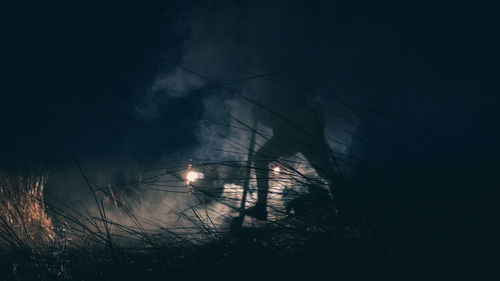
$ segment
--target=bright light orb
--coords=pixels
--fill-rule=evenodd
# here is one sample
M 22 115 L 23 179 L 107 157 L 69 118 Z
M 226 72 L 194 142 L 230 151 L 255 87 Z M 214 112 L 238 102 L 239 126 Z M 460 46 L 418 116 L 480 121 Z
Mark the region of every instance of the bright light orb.
M 280 171 L 281 171 L 279 166 L 277 166 L 273 168 L 273 172 L 276 173 L 280 173 Z
M 191 171 L 187 173 L 186 178 L 188 182 L 193 182 L 199 179 L 203 178 L 203 173 L 198 172 L 194 171 Z

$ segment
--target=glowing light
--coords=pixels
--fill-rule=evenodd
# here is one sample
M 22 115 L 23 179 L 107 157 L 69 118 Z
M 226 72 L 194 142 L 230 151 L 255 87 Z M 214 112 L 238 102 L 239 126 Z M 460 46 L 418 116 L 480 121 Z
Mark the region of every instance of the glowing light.
M 188 183 L 196 181 L 198 179 L 202 179 L 204 176 L 204 174 L 200 172 L 193 171 L 190 171 L 186 174 L 186 178 Z
M 279 166 L 277 166 L 273 168 L 273 172 L 276 173 L 280 173 L 280 171 L 281 171 Z
M 197 173 L 193 171 L 189 172 L 187 175 L 187 179 L 190 181 L 195 181 L 197 178 Z

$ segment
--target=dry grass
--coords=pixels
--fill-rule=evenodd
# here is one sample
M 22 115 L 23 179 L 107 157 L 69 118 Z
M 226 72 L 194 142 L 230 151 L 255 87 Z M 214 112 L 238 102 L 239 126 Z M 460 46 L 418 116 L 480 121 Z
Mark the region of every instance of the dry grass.
M 0 235 L 1 243 L 10 245 L 16 247 L 34 247 L 53 242 L 56 236 L 51 218 L 47 214 L 43 196 L 46 177 L 23 177 L 15 178 L 2 175 L 0 178 Z

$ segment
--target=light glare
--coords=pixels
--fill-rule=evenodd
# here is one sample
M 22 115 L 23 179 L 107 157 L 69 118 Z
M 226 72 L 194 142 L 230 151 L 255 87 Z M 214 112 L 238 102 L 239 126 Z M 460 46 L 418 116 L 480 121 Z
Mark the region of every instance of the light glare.
M 193 182 L 204 177 L 203 173 L 198 172 L 194 171 L 191 171 L 187 173 L 186 178 L 188 182 Z
M 280 173 L 280 171 L 281 171 L 279 166 L 277 166 L 273 168 L 274 173 Z

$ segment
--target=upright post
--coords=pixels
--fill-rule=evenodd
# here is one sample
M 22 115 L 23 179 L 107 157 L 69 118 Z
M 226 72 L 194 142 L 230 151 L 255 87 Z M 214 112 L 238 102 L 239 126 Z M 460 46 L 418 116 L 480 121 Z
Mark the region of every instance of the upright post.
M 250 141 L 246 165 L 245 175 L 244 179 L 243 188 L 242 200 L 241 200 L 239 216 L 236 220 L 236 225 L 237 223 L 240 227 L 243 222 L 245 215 L 245 208 L 249 187 L 254 155 L 255 144 L 256 132 L 258 123 L 255 117 L 253 123 L 251 135 L 249 139 Z

